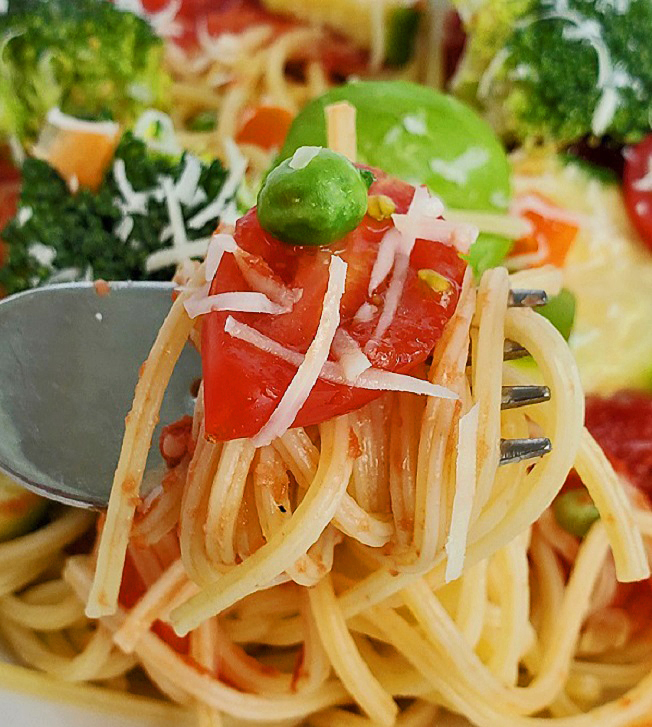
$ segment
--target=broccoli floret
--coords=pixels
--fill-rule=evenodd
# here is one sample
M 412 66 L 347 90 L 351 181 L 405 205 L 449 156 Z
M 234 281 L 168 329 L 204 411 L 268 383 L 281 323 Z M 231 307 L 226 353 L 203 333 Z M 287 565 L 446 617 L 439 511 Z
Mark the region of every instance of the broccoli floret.
M 162 69 L 163 43 L 146 21 L 130 13 L 121 11 L 105 0 L 10 0 L 8 12 L 0 17 L 0 132 L 28 143 L 36 138 L 48 110 L 56 105 L 70 115 L 89 119 L 109 116 L 126 124 L 131 123 L 146 108 L 151 106 L 164 107 L 170 76 Z
M 537 138 L 564 144 L 585 137 L 609 137 L 618 142 L 634 142 L 649 131 L 652 90 L 652 47 L 649 41 L 649 30 L 652 26 L 652 3 L 648 0 L 487 0 L 468 21 L 469 44 L 453 86 L 459 95 L 480 105 L 498 132 L 511 142 Z
M 66 280 L 88 278 L 113 280 L 126 279 L 171 279 L 173 266 L 151 273 L 146 270 L 146 260 L 152 252 L 173 246 L 172 234 L 163 235 L 171 223 L 166 198 L 161 187 L 161 180 L 166 177 L 176 183 L 186 168 L 188 155 L 175 159 L 149 151 L 144 142 L 127 132 L 116 150 L 116 158 L 123 161 L 128 182 L 135 192 L 141 192 L 144 206 L 139 210 L 124 211 L 127 202 L 121 192 L 113 167 L 97 192 L 82 188 L 74 195 L 55 170 L 41 160 L 28 158 L 23 167 L 23 182 L 18 212 L 0 234 L 8 249 L 8 260 L 0 270 L 0 285 L 9 295 L 57 279 L 63 274 Z M 188 205 L 180 201 L 182 215 L 185 223 L 219 195 L 227 174 L 218 160 L 209 165 L 202 164 L 196 196 Z M 198 228 L 185 225 L 187 237 L 190 241 L 209 237 L 219 220 L 212 218 Z M 123 234 L 118 232 L 128 219 Z

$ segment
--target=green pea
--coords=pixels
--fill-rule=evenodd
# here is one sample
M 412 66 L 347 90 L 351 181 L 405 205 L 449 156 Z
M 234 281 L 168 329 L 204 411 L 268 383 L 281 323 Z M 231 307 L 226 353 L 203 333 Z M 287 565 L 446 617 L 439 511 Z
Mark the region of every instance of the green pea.
M 583 488 L 578 488 L 558 495 L 553 504 L 554 515 L 559 525 L 568 532 L 580 538 L 585 536 L 593 523 L 599 519 L 599 513 L 588 492 Z
M 258 195 L 257 208 L 258 219 L 264 229 L 278 239 L 289 244 L 314 246 L 327 245 L 341 238 L 359 225 L 367 210 L 367 184 L 355 166 L 342 155 L 327 149 L 317 148 L 300 148 L 294 156 L 286 160 L 269 173 Z

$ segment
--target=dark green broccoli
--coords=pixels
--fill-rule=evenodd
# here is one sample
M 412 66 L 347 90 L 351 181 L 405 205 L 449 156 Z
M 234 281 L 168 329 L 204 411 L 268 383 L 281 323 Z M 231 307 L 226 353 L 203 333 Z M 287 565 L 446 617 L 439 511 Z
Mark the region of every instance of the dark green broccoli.
M 170 279 L 174 269 L 172 265 L 148 273 L 146 262 L 151 253 L 173 246 L 168 203 L 162 185 L 164 178 L 169 185 L 178 182 L 189 162 L 196 166 L 199 162 L 185 154 L 178 160 L 148 151 L 144 142 L 127 132 L 118 147 L 113 167 L 96 193 L 83 188 L 73 195 L 60 175 L 45 162 L 30 158 L 23 165 L 23 182 L 18 213 L 0 234 L 8 248 L 8 260 L 0 270 L 0 286 L 8 293 L 15 293 L 56 279 Z M 190 203 L 180 202 L 188 241 L 208 238 L 218 224 L 216 215 L 196 227 L 186 223 L 220 194 L 227 173 L 218 160 L 199 167 L 199 180 Z M 129 206 L 116 171 L 122 163 L 130 187 L 139 197 L 138 204 Z
M 169 78 L 162 67 L 163 43 L 146 21 L 130 13 L 120 11 L 105 0 L 10 0 L 8 12 L 0 16 L 0 132 L 28 143 L 36 138 L 48 109 L 57 106 L 70 115 L 89 119 L 108 116 L 129 125 L 147 106 L 164 107 Z
M 469 44 L 452 86 L 459 95 L 480 105 L 498 132 L 511 142 L 537 138 L 562 144 L 586 137 L 609 137 L 618 142 L 634 142 L 649 132 L 652 92 L 652 46 L 648 40 L 652 24 L 652 3 L 648 0 L 487 0 L 468 22 Z

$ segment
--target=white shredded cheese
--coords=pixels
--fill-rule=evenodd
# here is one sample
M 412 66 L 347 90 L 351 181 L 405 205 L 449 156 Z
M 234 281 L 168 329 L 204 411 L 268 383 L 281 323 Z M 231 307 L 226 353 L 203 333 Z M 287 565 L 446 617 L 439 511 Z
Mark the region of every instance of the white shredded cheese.
M 161 186 L 165 193 L 167 207 L 173 234 L 173 244 L 175 248 L 182 248 L 186 246 L 188 242 L 181 205 L 176 193 L 174 183 L 170 177 L 162 177 L 160 180 Z
M 135 192 L 127 177 L 125 163 L 123 159 L 119 158 L 114 161 L 113 170 L 114 178 L 125 204 L 124 212 L 129 213 L 146 214 L 147 210 L 147 194 L 143 192 Z
M 299 411 L 307 399 L 328 357 L 332 343 L 340 321 L 340 303 L 345 289 L 347 265 L 340 257 L 332 256 L 329 267 L 329 279 L 319 322 L 315 336 L 307 351 L 305 356 L 295 375 L 269 419 L 253 439 L 255 446 L 264 446 L 283 434 L 290 428 Z
M 261 293 L 245 291 L 219 293 L 214 295 L 203 295 L 206 285 L 199 290 L 199 295 L 190 297 L 185 301 L 184 306 L 189 317 L 193 319 L 199 316 L 207 314 L 213 311 L 244 312 L 277 315 L 288 312 L 286 309 L 274 303 Z
M 210 238 L 202 238 L 200 239 L 188 242 L 181 247 L 174 247 L 162 249 L 151 254 L 147 259 L 145 265 L 147 272 L 154 272 L 163 268 L 178 264 L 190 258 L 203 258 L 206 254 L 210 242 Z
M 98 134 L 113 138 L 117 137 L 120 130 L 119 123 L 108 121 L 97 122 L 84 120 L 65 114 L 59 108 L 53 107 L 47 114 L 47 122 L 57 128 L 68 131 Z
M 68 187 L 72 194 L 76 194 L 79 189 L 79 180 L 77 174 L 72 174 L 68 181 Z
M 364 302 L 360 307 L 354 316 L 354 321 L 359 322 L 365 323 L 371 321 L 376 314 L 378 310 L 377 306 L 367 302 Z
M 354 384 L 363 372 L 371 368 L 372 365 L 368 358 L 362 351 L 359 345 L 347 332 L 340 328 L 337 330 L 332 347 L 333 352 L 338 358 L 339 363 L 346 379 L 349 383 Z
M 313 159 L 318 156 L 323 147 L 318 146 L 302 146 L 296 150 L 289 162 L 289 167 L 295 170 L 301 170 L 308 166 Z
M 235 260 L 245 280 L 251 288 L 266 295 L 271 300 L 286 307 L 290 308 L 301 299 L 304 290 L 298 289 L 291 290 L 280 281 L 269 275 L 260 265 L 261 261 L 240 248 L 236 248 Z
M 387 277 L 393 268 L 397 250 L 401 242 L 401 233 L 395 228 L 390 228 L 384 235 L 378 247 L 377 255 L 372 270 L 368 290 L 370 296 Z
M 460 186 L 468 184 L 471 173 L 485 166 L 489 160 L 489 154 L 487 150 L 481 147 L 471 147 L 462 154 L 450 160 L 438 159 L 431 159 L 430 164 L 431 170 L 446 180 Z
M 213 280 L 223 256 L 225 252 L 233 253 L 237 251 L 238 247 L 233 236 L 225 233 L 215 233 L 211 238 L 206 255 L 205 262 L 205 279 L 209 282 Z
M 460 577 L 462 573 L 465 559 L 469 529 L 476 487 L 476 468 L 479 408 L 477 403 L 459 421 L 456 468 L 456 487 L 453 504 L 450 527 L 445 549 L 448 557 L 445 574 L 445 579 L 447 583 Z
M 114 233 L 122 242 L 126 242 L 134 227 L 134 222 L 133 218 L 129 216 L 125 216 L 117 225 L 114 229 Z
M 192 229 L 199 229 L 209 222 L 216 220 L 223 212 L 227 203 L 234 195 L 243 177 L 247 167 L 247 160 L 241 153 L 233 140 L 227 139 L 225 142 L 229 165 L 229 172 L 217 198 L 206 207 L 189 220 L 189 227 Z
M 71 282 L 79 279 L 83 273 L 79 268 L 71 267 L 64 268 L 54 273 L 48 279 L 48 283 L 53 284 Z
M 32 218 L 33 214 L 33 209 L 30 207 L 21 207 L 19 210 L 16 218 L 19 226 L 22 227 Z
M 39 264 L 45 267 L 50 268 L 57 254 L 55 248 L 37 242 L 30 245 L 28 249 L 28 254 L 34 258 Z
M 374 368 L 364 370 L 352 385 L 345 376 L 340 365 L 332 361 L 326 361 L 319 374 L 319 378 L 337 384 L 370 390 L 404 392 L 441 398 L 458 399 L 457 395 L 449 389 L 415 377 Z M 300 367 L 304 360 L 303 355 L 287 348 L 251 327 L 229 316 L 225 324 L 225 330 L 228 334 L 276 357 L 296 367 Z
M 197 194 L 201 173 L 201 163 L 198 158 L 190 154 L 186 154 L 184 169 L 175 186 L 175 193 L 180 202 L 188 206 L 192 204 Z

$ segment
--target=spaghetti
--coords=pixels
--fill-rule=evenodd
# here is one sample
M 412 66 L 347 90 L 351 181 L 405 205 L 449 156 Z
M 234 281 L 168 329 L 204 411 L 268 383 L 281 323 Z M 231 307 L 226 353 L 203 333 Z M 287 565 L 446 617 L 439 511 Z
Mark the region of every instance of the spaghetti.
M 44 529 L 0 546 L 0 629 L 22 661 L 65 681 L 88 681 L 129 688 L 129 674 L 138 663 L 164 695 L 198 713 L 202 724 L 219 725 L 223 715 L 232 724 L 430 725 L 440 708 L 457 712 L 481 727 L 554 723 L 562 727 L 631 725 L 652 711 L 648 624 L 637 629 L 609 611 L 615 580 L 634 581 L 650 576 L 643 536 L 652 536 L 651 514 L 628 500 L 608 462 L 584 426 L 584 401 L 576 366 L 564 340 L 549 322 L 529 309 L 508 308 L 510 278 L 503 268 L 487 271 L 477 285 L 467 272 L 454 310 L 434 350 L 425 378 L 455 395 L 446 398 L 389 390 L 360 408 L 313 425 L 297 426 L 258 448 L 248 439 L 209 440 L 204 396 L 198 396 L 192 419 L 178 425 L 181 445 L 159 492 L 142 506 L 139 488 L 165 388 L 181 349 L 205 322 L 189 319 L 184 304 L 207 277 L 202 264 L 173 305 L 140 376 L 96 553 L 66 557 L 65 550 L 91 523 L 87 513 L 65 513 Z M 548 508 L 574 466 L 602 515 L 581 543 L 559 537 Z M 524 370 L 501 359 L 506 339 L 521 345 L 532 355 L 552 400 L 525 409 L 501 410 L 501 386 L 523 383 Z M 539 429 L 552 439 L 552 453 L 536 462 L 499 467 L 500 438 L 525 437 Z

